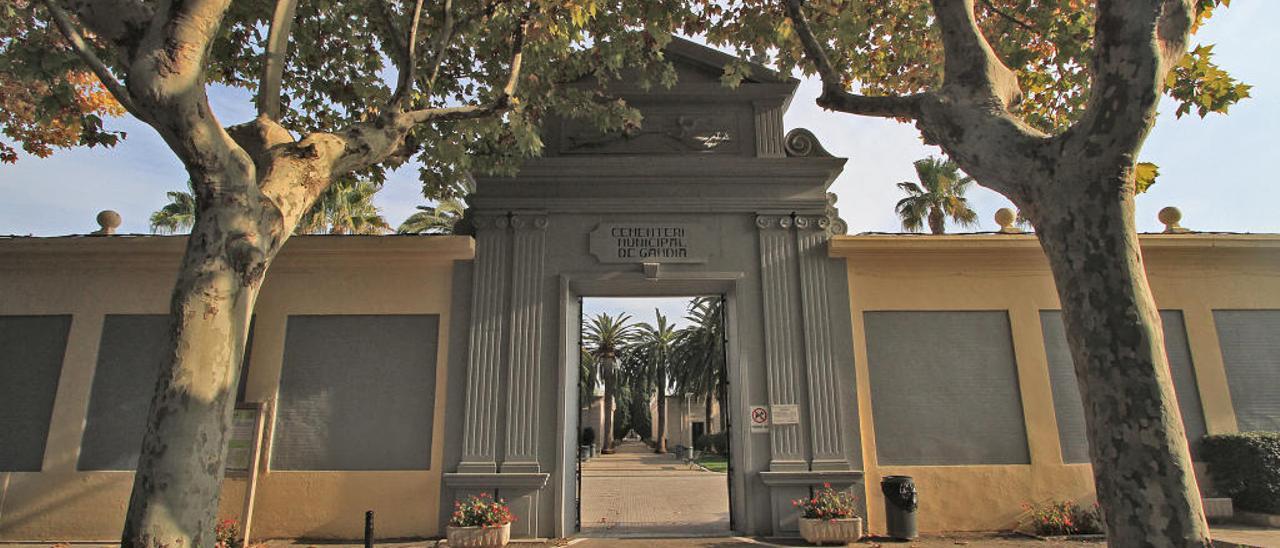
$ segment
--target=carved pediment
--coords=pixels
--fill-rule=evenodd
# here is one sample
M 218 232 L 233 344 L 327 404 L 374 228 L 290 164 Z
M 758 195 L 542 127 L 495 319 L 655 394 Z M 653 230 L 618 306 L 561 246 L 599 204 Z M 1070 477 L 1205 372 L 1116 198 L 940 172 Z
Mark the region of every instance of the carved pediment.
M 741 152 L 740 120 L 733 112 L 702 110 L 655 105 L 639 107 L 644 116 L 641 126 L 603 133 L 588 122 L 570 119 L 562 121 L 559 153 L 567 154 L 736 154 Z
M 726 53 L 684 39 L 674 38 L 664 49 L 664 57 L 674 68 L 677 78 L 673 87 L 641 86 L 639 73 L 624 73 L 623 77 L 599 88 L 605 96 L 621 98 L 640 112 L 641 120 L 635 126 L 602 132 L 590 121 L 574 119 L 553 119 L 545 126 L 548 155 L 573 156 L 598 155 L 696 155 L 783 156 L 781 114 L 799 81 L 778 74 L 763 66 L 747 63 L 747 75 L 737 87 L 724 86 L 721 79 L 727 64 L 744 62 Z M 594 80 L 587 79 L 574 85 L 595 87 Z

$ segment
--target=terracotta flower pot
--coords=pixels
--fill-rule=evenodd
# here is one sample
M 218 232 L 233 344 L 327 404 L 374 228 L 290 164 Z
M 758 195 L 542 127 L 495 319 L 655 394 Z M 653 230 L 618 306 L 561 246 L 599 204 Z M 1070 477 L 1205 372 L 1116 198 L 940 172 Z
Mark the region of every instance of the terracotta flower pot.
M 448 546 L 452 548 L 456 547 L 479 548 L 497 548 L 506 546 L 510 540 L 510 523 L 499 526 L 483 526 L 467 527 L 447 526 L 447 533 Z
M 860 517 L 841 519 L 818 519 L 800 518 L 800 534 L 808 542 L 813 544 L 834 543 L 843 544 L 855 541 L 862 537 L 862 521 Z

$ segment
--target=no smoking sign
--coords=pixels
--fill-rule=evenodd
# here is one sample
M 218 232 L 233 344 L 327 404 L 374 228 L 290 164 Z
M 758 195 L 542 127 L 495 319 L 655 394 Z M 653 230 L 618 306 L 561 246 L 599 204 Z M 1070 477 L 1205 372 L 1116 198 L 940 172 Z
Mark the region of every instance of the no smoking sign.
M 750 427 L 752 433 L 768 433 L 770 422 L 770 413 L 768 407 L 763 405 L 752 405 L 749 410 Z

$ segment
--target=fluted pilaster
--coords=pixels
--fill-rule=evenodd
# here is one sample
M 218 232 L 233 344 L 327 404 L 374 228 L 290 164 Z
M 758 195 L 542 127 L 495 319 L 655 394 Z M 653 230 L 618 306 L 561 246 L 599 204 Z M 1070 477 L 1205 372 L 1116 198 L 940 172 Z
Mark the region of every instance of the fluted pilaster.
M 505 303 L 508 283 L 508 258 L 510 246 L 510 219 L 504 214 L 477 214 L 474 219 L 476 242 L 469 349 L 465 403 L 463 454 L 458 472 L 497 472 L 496 437 L 499 408 L 499 387 L 504 346 Z
M 794 326 L 798 325 L 793 298 L 793 288 L 797 286 L 795 265 L 797 257 L 797 251 L 793 220 L 790 215 L 758 215 L 756 222 L 759 234 L 764 311 L 765 345 L 769 405 L 798 404 L 799 364 Z M 776 470 L 805 468 L 802 434 L 799 424 L 775 425 L 770 428 L 771 469 Z
M 812 469 L 847 469 L 849 465 L 844 455 L 844 443 L 840 425 L 839 385 L 829 318 L 827 243 L 830 237 L 831 219 L 824 215 L 800 215 L 795 217 L 804 339 L 804 350 L 809 397 L 810 434 L 812 442 Z
M 781 157 L 785 156 L 783 144 L 783 125 L 781 104 L 768 101 L 758 101 L 753 103 L 756 150 L 757 157 Z
M 543 275 L 545 236 L 548 220 L 546 215 L 515 214 L 511 218 L 512 231 L 511 304 L 509 314 L 510 335 L 508 343 L 510 368 L 505 451 L 502 471 L 540 472 L 537 457 L 539 368 L 540 362 L 542 314 L 542 297 L 541 286 Z

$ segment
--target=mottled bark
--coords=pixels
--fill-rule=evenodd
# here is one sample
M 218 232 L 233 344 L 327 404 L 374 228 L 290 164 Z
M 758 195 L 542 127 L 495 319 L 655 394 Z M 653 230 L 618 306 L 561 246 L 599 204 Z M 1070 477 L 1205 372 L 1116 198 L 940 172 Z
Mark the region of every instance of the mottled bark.
M 238 372 L 244 353 L 249 321 L 266 263 L 248 264 L 233 258 L 233 237 L 221 222 L 228 214 L 207 209 L 200 214 L 190 236 L 171 303 L 171 351 L 158 379 L 148 418 L 121 545 L 135 547 L 211 546 L 222 477 L 228 427 L 234 407 Z
M 1209 546 L 1210 542 L 1164 348 L 1162 328 L 1144 270 L 1133 221 L 1133 187 L 1127 175 L 1121 173 L 1047 185 L 1059 193 L 1041 196 L 1031 218 L 1054 274 L 1085 413 L 1098 498 L 1106 513 L 1109 543 L 1114 546 Z

